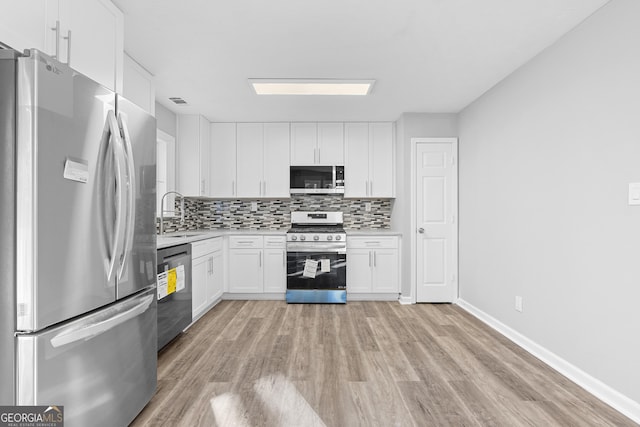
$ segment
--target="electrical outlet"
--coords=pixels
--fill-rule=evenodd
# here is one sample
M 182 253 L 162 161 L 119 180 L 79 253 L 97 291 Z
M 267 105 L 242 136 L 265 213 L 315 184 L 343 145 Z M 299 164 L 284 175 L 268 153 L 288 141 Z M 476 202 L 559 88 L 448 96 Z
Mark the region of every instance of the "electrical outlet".
M 257 212 L 258 208 L 258 202 L 256 201 L 252 201 L 251 204 L 251 211 L 253 212 Z
M 515 310 L 519 312 L 523 312 L 523 300 L 521 296 L 516 296 L 515 299 Z
M 367 212 L 371 212 L 371 202 L 365 202 L 365 211 Z

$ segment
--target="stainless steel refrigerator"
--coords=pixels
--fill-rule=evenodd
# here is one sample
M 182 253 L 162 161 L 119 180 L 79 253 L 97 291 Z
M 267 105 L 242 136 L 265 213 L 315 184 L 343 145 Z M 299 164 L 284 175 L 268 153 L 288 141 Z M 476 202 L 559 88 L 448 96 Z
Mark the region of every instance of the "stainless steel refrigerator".
M 21 54 L 8 50 L 0 50 L 0 249 L 0 405 L 64 405 L 65 426 L 126 426 L 149 401 L 156 389 L 157 339 L 155 192 L 156 126 L 154 118 L 123 98 L 70 68 L 35 50 Z

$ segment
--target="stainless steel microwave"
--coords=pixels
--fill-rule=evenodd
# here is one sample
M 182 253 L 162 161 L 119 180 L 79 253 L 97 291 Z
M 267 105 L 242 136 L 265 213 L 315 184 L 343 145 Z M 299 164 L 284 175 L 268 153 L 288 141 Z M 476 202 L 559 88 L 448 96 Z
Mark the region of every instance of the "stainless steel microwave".
M 290 194 L 337 194 L 344 193 L 344 166 L 290 166 Z

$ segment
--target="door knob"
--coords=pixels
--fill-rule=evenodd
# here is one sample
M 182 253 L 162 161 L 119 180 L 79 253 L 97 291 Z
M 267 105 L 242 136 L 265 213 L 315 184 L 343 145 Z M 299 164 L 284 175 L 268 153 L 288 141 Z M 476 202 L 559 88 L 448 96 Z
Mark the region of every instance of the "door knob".
M 418 231 L 420 234 L 424 234 L 424 230 L 425 232 L 424 227 L 423 229 L 422 227 L 418 229 Z

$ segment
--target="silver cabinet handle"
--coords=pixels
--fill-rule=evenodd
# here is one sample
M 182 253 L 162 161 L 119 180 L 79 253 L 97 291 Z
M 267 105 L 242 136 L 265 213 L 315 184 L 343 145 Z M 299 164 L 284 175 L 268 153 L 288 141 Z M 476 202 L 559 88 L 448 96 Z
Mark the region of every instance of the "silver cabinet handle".
M 373 195 L 373 181 L 370 181 L 370 193 L 369 195 L 373 197 L 374 193 Z
M 286 251 L 282 251 L 283 267 L 286 267 Z
M 232 195 L 235 196 L 236 192 L 235 185 L 235 181 L 232 181 Z
M 62 37 L 66 40 L 67 40 L 67 64 L 70 65 L 71 63 L 71 30 L 68 30 L 67 35 L 66 37 Z
M 424 234 L 425 231 L 424 228 L 420 227 L 418 230 L 418 231 L 420 234 Z
M 321 149 L 319 148 L 317 149 L 318 153 L 318 162 L 320 165 L 321 161 Z
M 372 265 L 371 256 L 371 252 L 369 252 L 369 267 L 373 266 Z
M 259 261 L 259 266 L 262 267 L 262 252 L 260 252 Z
M 373 255 L 373 266 L 375 267 L 377 266 L 376 253 L 374 250 Z
M 268 182 L 264 181 L 264 187 L 263 196 L 266 196 L 267 194 L 267 183 Z
M 59 60 L 59 49 L 60 21 L 56 20 L 55 26 L 50 29 L 55 32 L 55 53 L 52 57 Z

